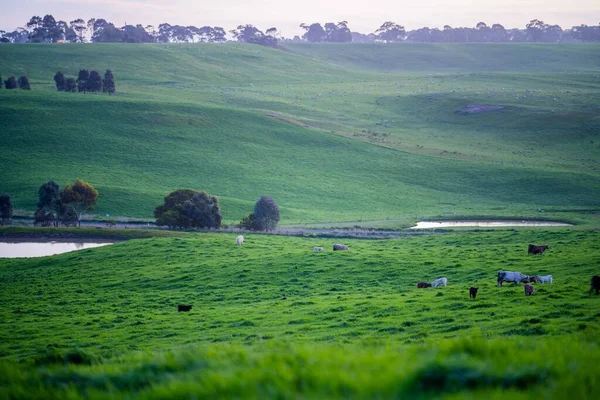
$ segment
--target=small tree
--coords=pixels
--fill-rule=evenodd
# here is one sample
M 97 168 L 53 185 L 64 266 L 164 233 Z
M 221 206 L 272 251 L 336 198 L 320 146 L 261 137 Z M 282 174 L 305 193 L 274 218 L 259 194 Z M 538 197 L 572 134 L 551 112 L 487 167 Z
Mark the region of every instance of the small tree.
M 254 210 L 254 217 L 256 230 L 263 230 L 267 231 L 272 230 L 276 227 L 280 219 L 279 213 L 279 209 L 277 205 L 273 199 L 269 196 L 262 196 L 255 205 Z
M 48 181 L 40 186 L 38 193 L 39 202 L 38 200 L 36 215 L 39 217 L 39 222 L 46 221 L 54 221 L 54 225 L 57 226 L 62 205 L 61 202 L 60 186 L 53 181 Z
M 89 75 L 90 75 L 88 71 L 84 69 L 83 69 L 79 71 L 78 77 L 76 82 L 77 82 L 78 91 L 80 92 L 84 92 L 84 94 L 87 90 L 87 80 L 89 79 Z
M 80 225 L 83 212 L 93 209 L 97 201 L 98 195 L 98 191 L 90 184 L 80 179 L 76 179 L 73 185 L 66 185 L 61 194 L 61 200 L 64 207 L 70 206 L 77 217 L 78 225 Z
M 27 77 L 25 76 L 21 76 L 18 80 L 18 85 L 21 90 L 31 90 L 31 88 Z
M 164 198 L 164 203 L 156 207 L 154 213 L 156 220 L 156 224 L 162 226 L 167 226 L 171 228 L 184 228 L 189 227 L 189 222 L 183 211 L 183 204 L 191 200 L 198 192 L 188 189 L 179 189 L 172 192 Z
M 240 222 L 238 226 L 243 229 L 254 230 L 256 230 L 256 226 L 253 212 L 247 216 L 243 218 Z
M 10 225 L 13 213 L 13 208 L 12 199 L 10 195 L 6 194 L 0 194 L 0 225 Z
M 60 71 L 59 71 L 55 74 L 54 78 L 55 84 L 56 82 L 56 87 L 58 91 L 65 91 L 66 87 L 65 77 L 63 73 Z
M 67 78 L 65 82 L 65 92 L 77 92 L 77 84 L 75 79 L 73 78 Z
M 91 71 L 88 78 L 87 83 L 87 91 L 94 92 L 98 92 L 102 91 L 102 79 L 100 75 L 97 71 Z
M 16 89 L 17 87 L 17 81 L 13 75 L 6 80 L 4 82 L 6 90 L 7 89 Z
M 112 94 L 116 91 L 115 87 L 114 78 L 112 73 L 111 70 L 107 69 L 105 73 L 105 76 L 103 82 L 103 92 L 107 93 Z

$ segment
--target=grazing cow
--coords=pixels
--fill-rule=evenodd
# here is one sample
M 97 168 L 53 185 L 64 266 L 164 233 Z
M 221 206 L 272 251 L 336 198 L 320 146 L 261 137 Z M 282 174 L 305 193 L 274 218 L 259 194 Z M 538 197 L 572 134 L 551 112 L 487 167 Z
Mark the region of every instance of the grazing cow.
M 241 246 L 243 243 L 244 239 L 243 235 L 239 235 L 236 239 L 236 242 L 238 246 Z
M 589 293 L 590 295 L 594 290 L 596 295 L 600 294 L 600 276 L 596 275 L 592 277 L 591 283 L 591 287 Z
M 447 286 L 447 278 L 443 277 L 432 282 L 431 285 L 432 287 Z
M 524 287 L 524 292 L 526 296 L 530 296 L 534 294 L 534 287 L 532 285 L 526 284 Z
M 531 255 L 543 254 L 549 247 L 548 245 L 537 245 L 529 244 L 528 250 L 528 254 Z
M 501 287 L 503 282 L 512 282 L 518 285 L 522 282 L 528 282 L 528 276 L 523 274 L 519 272 L 508 271 L 504 271 L 500 270 L 497 276 L 497 285 Z
M 552 284 L 553 280 L 552 275 L 542 276 L 537 275 L 536 277 L 538 282 L 542 283 L 543 284 L 548 283 Z
M 191 310 L 192 306 L 193 305 L 183 305 L 179 304 L 178 307 L 178 312 L 189 312 Z
M 538 280 L 537 276 L 528 276 L 528 282 L 533 283 L 537 283 L 538 281 Z
M 470 298 L 471 298 L 475 299 L 477 294 L 478 288 L 472 287 L 469 290 L 469 294 Z
M 425 282 L 418 282 L 417 287 L 418 288 L 427 288 L 433 286 L 429 283 Z
M 317 252 L 318 251 L 322 251 L 325 249 L 322 247 L 313 247 L 313 251 Z
M 333 246 L 333 250 L 336 251 L 349 250 L 348 246 L 347 245 L 339 244 L 334 244 Z

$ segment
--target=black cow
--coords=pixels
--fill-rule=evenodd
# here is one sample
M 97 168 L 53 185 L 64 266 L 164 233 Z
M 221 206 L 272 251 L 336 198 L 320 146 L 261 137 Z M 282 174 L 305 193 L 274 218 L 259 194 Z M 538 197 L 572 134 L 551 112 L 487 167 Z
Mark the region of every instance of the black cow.
M 528 249 L 528 254 L 531 255 L 543 254 L 549 247 L 548 245 L 539 245 L 529 244 Z
M 191 310 L 192 306 L 193 305 L 183 305 L 179 304 L 178 307 L 178 312 L 189 312 Z
M 594 290 L 596 295 L 600 294 L 600 276 L 596 275 L 592 277 L 591 283 L 591 287 L 589 293 L 590 295 Z
M 472 287 L 469 289 L 469 293 L 470 297 L 471 298 L 475 299 L 477 294 L 478 288 Z

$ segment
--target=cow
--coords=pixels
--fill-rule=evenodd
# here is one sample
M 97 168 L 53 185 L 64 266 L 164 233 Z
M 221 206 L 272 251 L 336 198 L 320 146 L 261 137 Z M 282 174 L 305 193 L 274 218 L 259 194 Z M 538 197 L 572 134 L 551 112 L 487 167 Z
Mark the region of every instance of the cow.
M 537 275 L 536 277 L 538 282 L 542 283 L 543 284 L 548 283 L 552 284 L 553 280 L 553 279 L 552 275 L 543 276 Z
M 447 286 L 447 278 L 443 277 L 436 280 L 431 283 L 432 287 Z
M 178 307 L 178 312 L 189 312 L 191 310 L 192 306 L 193 305 L 185 305 L 179 304 Z
M 472 287 L 469 290 L 469 294 L 470 298 L 475 299 L 477 294 L 478 288 Z
M 591 287 L 589 293 L 590 295 L 594 290 L 596 295 L 600 294 L 600 276 L 596 275 L 592 277 L 591 283 Z
M 534 294 L 534 287 L 532 285 L 526 284 L 524 287 L 524 292 L 526 296 L 530 296 Z
M 313 249 L 311 249 L 315 252 L 322 251 L 325 249 L 322 247 L 313 247 Z
M 425 282 L 418 282 L 417 287 L 418 288 L 427 288 L 433 286 L 429 283 Z
M 521 282 L 528 282 L 528 276 L 523 274 L 519 272 L 507 271 L 500 270 L 497 275 L 497 285 L 501 287 L 503 282 L 512 282 L 515 284 L 520 285 Z
M 336 251 L 349 250 L 349 247 L 347 245 L 339 244 L 334 244 L 333 247 L 333 251 Z
M 531 255 L 543 254 L 549 247 L 548 245 L 539 245 L 529 244 L 528 249 L 528 254 Z
M 244 239 L 243 235 L 239 235 L 236 239 L 236 243 L 239 247 L 240 246 L 243 244 Z
M 528 276 L 528 279 L 527 279 L 529 283 L 537 283 L 538 281 L 538 280 L 537 276 Z

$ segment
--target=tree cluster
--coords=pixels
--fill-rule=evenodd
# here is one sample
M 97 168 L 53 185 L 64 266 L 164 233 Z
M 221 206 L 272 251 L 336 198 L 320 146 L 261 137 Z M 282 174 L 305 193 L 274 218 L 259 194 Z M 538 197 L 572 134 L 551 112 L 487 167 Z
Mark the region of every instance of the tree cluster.
M 32 90 L 27 76 L 22 76 L 17 79 L 13 76 L 11 76 L 6 80 L 3 81 L 0 73 L 0 90 L 4 85 L 5 89 L 9 90 L 18 88 L 22 90 Z
M 277 34 L 277 28 L 271 28 L 267 30 L 267 33 L 264 33 L 252 25 L 240 25 L 235 29 L 230 31 L 235 39 L 240 42 L 255 44 L 271 47 L 277 47 L 278 40 L 276 36 Z
M 187 189 L 180 189 L 174 191 L 164 198 L 164 203 L 156 207 L 154 213 L 156 220 L 156 224 L 162 226 L 167 226 L 172 229 L 203 228 L 218 228 L 221 226 L 222 218 L 218 199 L 214 196 L 209 195 L 203 191 L 195 191 Z
M 57 90 L 63 92 L 93 92 L 102 92 L 111 94 L 115 92 L 115 88 L 114 77 L 111 70 L 106 70 L 103 79 L 97 71 L 90 71 L 83 69 L 79 71 L 77 79 L 70 77 L 66 77 L 60 70 L 55 74 L 54 79 Z
M 342 21 L 337 23 L 328 22 L 323 26 L 319 23 L 306 24 L 304 23 L 299 26 L 306 31 L 302 37 L 305 41 L 314 42 L 333 42 L 335 43 L 352 42 L 352 33 L 348 27 L 347 21 Z
M 81 225 L 81 218 L 84 212 L 93 209 L 97 201 L 98 195 L 98 191 L 90 184 L 80 179 L 76 179 L 72 185 L 68 184 L 61 190 L 59 185 L 53 181 L 46 182 L 39 188 L 38 193 L 39 199 L 36 210 L 34 214 L 34 224 L 44 226 L 53 226 L 57 227 L 60 223 L 67 226 Z

